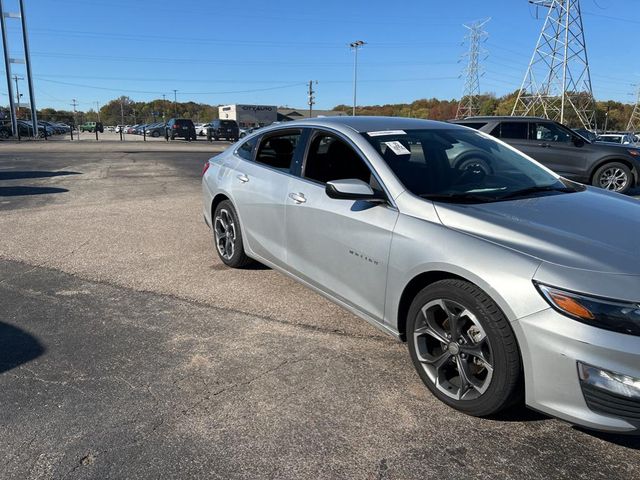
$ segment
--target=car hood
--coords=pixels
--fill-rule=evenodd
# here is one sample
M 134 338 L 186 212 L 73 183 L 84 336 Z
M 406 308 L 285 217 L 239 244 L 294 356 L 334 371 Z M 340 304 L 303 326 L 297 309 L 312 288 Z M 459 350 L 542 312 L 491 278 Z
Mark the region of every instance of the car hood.
M 436 203 L 436 210 L 443 224 L 450 228 L 474 235 L 534 257 L 546 262 L 572 268 L 596 272 L 640 275 L 640 202 L 631 198 L 595 189 L 589 188 L 583 192 L 540 196 L 533 198 L 473 205 Z

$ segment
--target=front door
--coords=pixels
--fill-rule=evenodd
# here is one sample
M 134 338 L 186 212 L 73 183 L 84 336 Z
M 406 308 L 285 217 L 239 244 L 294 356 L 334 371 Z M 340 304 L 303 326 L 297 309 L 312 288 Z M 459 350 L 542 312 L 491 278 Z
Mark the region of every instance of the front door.
M 286 206 L 287 264 L 294 273 L 317 287 L 358 308 L 378 320 L 383 321 L 388 259 L 393 230 L 398 216 L 397 210 L 388 203 L 376 203 L 360 201 L 330 199 L 325 192 L 325 182 L 332 180 L 357 178 L 370 183 L 376 189 L 382 189 L 371 170 L 358 152 L 344 139 L 332 133 L 317 130 L 312 134 L 309 147 L 299 176 L 290 178 Z

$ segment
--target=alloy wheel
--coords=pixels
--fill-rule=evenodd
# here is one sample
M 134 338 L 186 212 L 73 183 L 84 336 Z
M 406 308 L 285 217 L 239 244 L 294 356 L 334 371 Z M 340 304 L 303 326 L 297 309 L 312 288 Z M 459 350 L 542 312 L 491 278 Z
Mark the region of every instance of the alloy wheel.
M 214 232 L 216 247 L 221 257 L 229 261 L 233 256 L 235 252 L 236 229 L 234 219 L 227 209 L 220 209 L 217 214 L 214 221 Z
M 616 167 L 611 167 L 604 170 L 601 174 L 599 179 L 600 187 L 604 189 L 615 191 L 620 191 L 624 190 L 627 185 L 629 180 L 627 173 L 620 168 Z
M 494 370 L 492 349 L 488 337 L 474 314 L 462 304 L 448 299 L 436 299 L 423 306 L 416 321 L 416 327 L 413 334 L 413 340 L 418 359 L 426 374 L 437 389 L 454 400 L 473 400 L 485 393 L 491 382 Z

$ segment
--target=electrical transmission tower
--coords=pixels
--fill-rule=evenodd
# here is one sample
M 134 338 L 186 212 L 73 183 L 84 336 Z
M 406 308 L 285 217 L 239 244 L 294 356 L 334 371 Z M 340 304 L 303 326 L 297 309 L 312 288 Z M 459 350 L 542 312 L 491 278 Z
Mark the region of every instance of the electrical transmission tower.
M 640 84 L 638 87 L 636 102 L 629 121 L 627 125 L 627 130 L 631 132 L 635 133 L 640 131 Z
M 540 116 L 561 122 L 579 125 L 585 128 L 593 128 L 595 121 L 595 108 L 581 12 L 579 0 L 527 0 L 532 4 L 549 9 L 545 21 L 511 115 L 521 116 L 532 115 Z
M 486 52 L 481 46 L 481 42 L 485 40 L 488 36 L 487 32 L 483 30 L 484 25 L 490 21 L 490 18 L 469 24 L 462 25 L 470 31 L 465 38 L 469 44 L 469 50 L 465 55 L 467 58 L 467 65 L 464 71 L 466 77 L 463 95 L 460 100 L 455 118 L 464 118 L 477 115 L 479 110 L 478 98 L 480 94 L 480 87 L 479 80 L 481 76 L 479 62 L 480 56 Z

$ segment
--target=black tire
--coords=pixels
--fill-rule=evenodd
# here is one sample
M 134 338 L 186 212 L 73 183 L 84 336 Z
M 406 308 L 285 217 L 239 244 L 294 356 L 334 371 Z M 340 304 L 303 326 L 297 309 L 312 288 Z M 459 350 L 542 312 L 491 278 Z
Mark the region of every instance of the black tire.
M 214 246 L 221 261 L 232 268 L 243 268 L 253 263 L 255 261 L 247 256 L 244 250 L 241 229 L 237 214 L 230 200 L 224 200 L 217 205 L 212 218 L 214 242 Z M 225 218 L 225 213 L 232 222 L 225 222 L 232 227 L 233 236 L 230 242 L 225 242 L 225 246 L 219 246 L 220 241 L 217 233 L 222 231 L 218 218 Z M 227 244 L 232 243 L 232 249 L 230 252 Z M 230 228 L 227 233 L 232 232 Z
M 170 140 L 174 141 L 176 137 L 176 136 L 172 134 L 171 136 L 170 134 Z
M 0 138 L 5 139 L 9 138 L 10 134 L 7 130 L 2 129 L 1 131 L 0 129 Z
M 219 141 L 219 137 L 215 136 L 212 138 L 216 141 Z
M 628 166 L 619 162 L 612 162 L 603 165 L 596 170 L 592 179 L 592 185 L 601 188 L 623 194 L 627 193 L 632 188 L 634 181 L 633 174 Z
M 433 283 L 419 292 L 411 304 L 407 320 L 407 341 L 411 358 L 423 382 L 436 397 L 451 407 L 473 416 L 486 416 L 493 415 L 521 400 L 521 362 L 516 339 L 506 317 L 492 299 L 478 287 L 464 280 L 448 279 Z M 459 328 L 458 341 L 449 333 L 450 324 L 444 309 L 439 315 L 437 302 L 445 301 L 449 311 L 460 313 L 457 308 L 462 306 L 473 318 L 464 313 L 455 321 Z M 467 388 L 461 388 L 462 377 L 459 373 L 461 363 L 470 381 Z M 442 336 L 448 344 L 442 342 L 424 330 L 431 332 L 443 332 Z M 449 326 L 434 329 L 426 324 L 438 326 L 438 322 Z M 427 315 L 423 313 L 423 308 L 430 305 L 430 309 L 426 309 Z M 474 382 L 482 388 L 471 386 Z M 485 366 L 492 367 L 492 374 Z M 433 319 L 426 323 L 427 316 Z M 472 351 L 481 352 L 480 356 Z
M 156 131 L 152 132 L 151 136 L 155 138 L 159 137 L 160 135 L 160 133 Z

